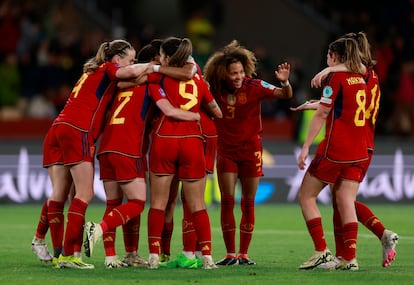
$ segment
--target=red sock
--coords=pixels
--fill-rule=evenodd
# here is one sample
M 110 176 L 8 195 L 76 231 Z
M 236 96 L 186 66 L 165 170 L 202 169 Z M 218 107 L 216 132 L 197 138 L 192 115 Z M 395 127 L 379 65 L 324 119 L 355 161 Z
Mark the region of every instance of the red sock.
M 306 223 L 307 227 L 313 241 L 314 245 L 316 251 L 321 251 L 326 250 L 327 246 L 322 225 L 322 221 L 321 217 L 319 217 L 306 221 Z
M 58 257 L 61 252 L 63 247 L 64 229 L 65 224 L 64 221 L 64 216 L 63 212 L 65 203 L 51 200 L 50 199 L 48 207 L 48 213 L 47 215 L 52 243 L 54 250 L 54 257 Z
M 102 237 L 106 256 L 115 256 L 116 254 L 115 244 L 116 236 L 116 228 L 112 228 L 114 229 L 108 229 L 108 231 L 104 232 Z M 114 199 L 108 200 L 106 202 L 106 208 L 104 213 L 103 218 L 109 213 L 116 207 L 122 204 L 122 198 L 116 198 L 118 199 Z
M 226 247 L 227 253 L 236 253 L 235 246 L 235 227 L 234 204 L 234 197 L 230 195 L 223 195 L 221 198 L 221 225 L 223 236 L 224 242 Z
M 115 229 L 119 226 L 125 224 L 132 218 L 140 215 L 144 209 L 145 205 L 145 201 L 136 199 L 130 200 L 128 202 L 118 206 L 105 216 L 103 220 L 100 224 L 104 233 L 110 229 Z
M 139 233 L 140 229 L 140 223 L 141 215 L 138 216 L 131 219 L 124 225 L 122 225 L 123 233 L 123 237 L 125 249 L 125 252 L 138 252 Z
M 48 200 L 46 200 L 43 204 L 41 211 L 39 220 L 35 235 L 37 237 L 35 238 L 44 239 L 47 232 L 49 228 L 48 217 Z
M 348 261 L 356 257 L 357 236 L 358 232 L 358 223 L 356 222 L 352 222 L 344 225 L 343 228 L 344 248 L 343 254 L 343 258 Z
M 183 251 L 193 252 L 196 250 L 197 240 L 197 235 L 192 218 L 192 214 L 187 204 L 183 198 L 182 200 L 183 212 L 182 229 L 182 233 Z
M 80 231 L 78 236 L 74 245 L 74 252 L 82 252 L 83 243 L 83 239 L 84 233 L 83 231 Z
M 370 209 L 364 204 L 360 202 L 356 201 L 355 200 L 355 205 L 357 217 L 360 222 L 368 229 L 372 232 L 381 240 L 383 233 L 385 229 L 384 225 L 381 222 Z
M 343 240 L 342 223 L 339 211 L 338 211 L 335 201 L 333 204 L 333 217 L 334 235 L 335 245 L 336 251 L 335 256 L 340 257 L 344 256 L 343 255 Z
M 211 255 L 211 248 L 212 244 L 211 237 L 211 229 L 209 217 L 207 212 L 205 209 L 193 213 L 192 215 L 194 227 L 195 227 L 202 254 L 205 255 Z
M 83 228 L 85 221 L 85 215 L 88 204 L 76 197 L 72 199 L 69 207 L 67 217 L 67 222 L 65 235 L 63 249 L 65 256 L 74 255 L 74 246 L 76 243 L 79 236 L 80 232 L 83 232 Z
M 241 206 L 242 216 L 240 224 L 240 245 L 239 254 L 247 255 L 249 246 L 251 241 L 254 229 L 255 221 L 254 203 L 254 199 L 249 199 L 241 198 Z
M 149 253 L 152 254 L 161 254 L 160 249 L 162 229 L 164 225 L 164 211 L 159 209 L 150 208 L 148 214 L 148 241 Z
M 164 224 L 161 237 L 161 253 L 163 253 L 167 255 L 169 255 L 171 254 L 170 250 L 171 246 L 171 241 L 174 225 L 173 219 L 172 221 L 168 223 L 164 223 Z

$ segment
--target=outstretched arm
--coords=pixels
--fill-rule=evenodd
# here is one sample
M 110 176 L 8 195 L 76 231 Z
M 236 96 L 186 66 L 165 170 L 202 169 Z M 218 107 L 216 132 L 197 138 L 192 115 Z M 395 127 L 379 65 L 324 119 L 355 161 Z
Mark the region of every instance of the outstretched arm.
M 293 111 L 313 110 L 316 110 L 319 104 L 319 100 L 309 100 L 300 105 L 296 107 L 290 107 L 290 110 Z
M 282 88 L 276 88 L 274 92 L 274 95 L 279 98 L 284 99 L 288 99 L 292 97 L 293 95 L 293 91 L 288 79 L 289 79 L 290 71 L 290 64 L 289 64 L 285 62 L 279 65 L 277 70 L 275 71 L 275 75 L 277 79 L 281 82 Z

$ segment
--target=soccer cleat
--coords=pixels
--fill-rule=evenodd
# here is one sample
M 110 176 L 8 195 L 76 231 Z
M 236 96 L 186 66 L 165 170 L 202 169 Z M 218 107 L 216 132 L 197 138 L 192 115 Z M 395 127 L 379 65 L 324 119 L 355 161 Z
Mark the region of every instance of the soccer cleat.
M 353 259 L 349 261 L 343 260 L 341 260 L 335 267 L 336 270 L 347 270 L 354 271 L 359 270 L 358 262 L 357 262 L 356 258 Z
M 58 259 L 58 264 L 59 268 L 63 268 L 82 269 L 94 269 L 94 265 L 92 264 L 88 264 L 84 262 L 75 256 L 74 255 L 66 256 L 60 255 Z
M 182 268 L 189 269 L 193 269 L 197 268 L 197 261 L 195 257 L 193 258 L 189 258 L 183 253 L 182 253 L 177 256 L 176 261 L 177 267 Z
M 208 270 L 213 269 L 217 269 L 218 267 L 214 262 L 211 255 L 204 255 L 202 256 L 203 264 L 202 268 Z
M 202 268 L 203 266 L 203 260 L 201 256 L 201 258 L 197 256 L 196 255 L 197 267 L 198 268 Z
M 119 260 L 117 256 L 107 256 L 105 257 L 105 261 L 104 263 L 106 268 L 111 269 L 111 268 L 115 268 L 128 267 L 128 264 L 123 262 L 124 261 Z
M 58 262 L 58 258 L 54 257 L 53 256 L 52 263 L 52 268 L 60 268 Z
M 166 262 L 170 261 L 170 255 L 168 254 L 161 253 L 159 256 L 159 261 L 162 262 Z
M 159 267 L 159 255 L 157 254 L 150 254 L 148 261 L 148 268 L 151 269 L 158 269 Z
M 253 261 L 248 258 L 247 255 L 241 255 L 237 257 L 238 261 L 238 264 L 241 265 L 256 265 L 256 262 Z
M 323 263 L 326 263 L 332 260 L 334 258 L 333 257 L 329 249 L 325 249 L 324 251 L 315 251 L 313 255 L 306 261 L 299 266 L 299 269 L 312 269 Z
M 238 265 L 238 263 L 239 261 L 237 257 L 233 256 L 231 256 L 227 255 L 226 257 L 221 260 L 217 262 L 216 261 L 216 265 L 225 266 Z
M 43 262 L 49 262 L 53 260 L 53 256 L 50 253 L 44 239 L 41 239 L 34 237 L 32 241 L 32 250 L 39 260 Z
M 87 222 L 85 226 L 85 232 L 86 234 L 84 243 L 83 243 L 85 251 L 85 255 L 88 257 L 92 257 L 93 250 L 98 241 L 102 238 L 103 233 L 100 225 L 96 223 L 92 222 Z
M 343 260 L 341 259 L 343 258 L 334 256 L 332 260 L 324 263 L 319 264 L 316 268 L 323 269 L 334 270 L 337 264 Z
M 393 261 L 394 260 L 397 253 L 396 252 L 395 248 L 398 242 L 399 238 L 398 234 L 388 230 L 384 230 L 384 232 L 381 239 L 382 247 L 383 258 L 382 261 L 382 266 L 385 267 L 390 266 Z
M 178 268 L 176 259 L 172 260 L 170 260 L 166 262 L 161 262 L 159 263 L 159 267 L 164 268 Z
M 129 266 L 134 267 L 147 267 L 148 265 L 148 261 L 143 258 L 136 253 L 135 252 L 133 253 L 127 253 L 124 258 L 123 261 L 125 263 Z

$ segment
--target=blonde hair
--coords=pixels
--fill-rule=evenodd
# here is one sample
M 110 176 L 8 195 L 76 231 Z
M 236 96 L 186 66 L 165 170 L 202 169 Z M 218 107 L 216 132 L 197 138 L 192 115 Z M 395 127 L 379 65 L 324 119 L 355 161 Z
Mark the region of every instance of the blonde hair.
M 342 37 L 333 42 L 329 46 L 329 54 L 336 53 L 338 57 L 339 63 L 344 63 L 347 68 L 350 72 L 364 74 L 361 67 L 362 59 L 362 55 L 359 49 L 357 41 L 352 38 L 346 38 Z
M 127 55 L 127 50 L 134 50 L 130 43 L 124 40 L 114 40 L 110 42 L 105 42 L 101 44 L 95 56 L 86 62 L 83 67 L 83 72 L 94 72 L 99 66 L 108 61 L 111 61 L 114 56 L 117 55 L 123 57 Z
M 244 69 L 245 74 L 247 77 L 251 77 L 256 74 L 256 66 L 257 60 L 253 52 L 240 45 L 237 40 L 234 40 L 220 50 L 214 53 L 207 61 L 204 67 L 204 76 L 205 80 L 209 82 L 212 92 L 219 93 L 223 92 L 225 88 L 225 79 L 227 75 L 227 68 L 233 63 L 240 62 Z
M 371 51 L 371 47 L 367 38 L 366 34 L 363 32 L 360 32 L 356 33 L 348 33 L 343 36 L 345 38 L 351 38 L 355 40 L 358 44 L 359 49 L 362 55 L 362 63 L 367 67 L 371 68 L 376 65 L 376 61 L 372 57 Z

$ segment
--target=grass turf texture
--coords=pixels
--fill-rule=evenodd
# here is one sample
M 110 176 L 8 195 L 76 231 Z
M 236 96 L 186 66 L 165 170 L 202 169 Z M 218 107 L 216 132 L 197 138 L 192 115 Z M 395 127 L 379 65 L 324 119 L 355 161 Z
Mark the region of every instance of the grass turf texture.
M 357 253 L 360 270 L 355 272 L 316 270 L 307 271 L 299 270 L 298 266 L 313 254 L 312 243 L 307 231 L 298 205 L 273 204 L 257 206 L 255 230 L 248 257 L 257 262 L 257 266 L 243 266 L 221 267 L 215 270 L 189 269 L 165 269 L 151 270 L 144 268 L 130 268 L 108 269 L 104 267 L 104 251 L 102 241 L 97 245 L 92 258 L 83 257 L 84 261 L 95 264 L 95 270 L 52 269 L 50 264 L 40 263 L 31 251 L 31 241 L 34 234 L 40 212 L 41 205 L 0 205 L 0 257 L 0 284 L 120 284 L 240 284 L 259 285 L 268 284 L 376 284 L 413 284 L 414 276 L 414 234 L 412 220 L 414 209 L 413 205 L 370 205 L 371 209 L 375 212 L 385 225 L 400 235 L 396 259 L 389 268 L 381 268 L 381 244 L 375 236 L 360 224 Z M 213 257 L 215 261 L 224 257 L 225 251 L 220 228 L 219 207 L 209 207 L 213 238 Z M 175 229 L 172 242 L 172 258 L 181 252 L 181 209 L 177 208 L 175 219 Z M 334 247 L 331 222 L 332 212 L 329 206 L 321 206 L 326 238 L 333 253 Z M 141 236 L 139 254 L 144 257 L 148 257 L 146 226 L 147 208 L 141 219 Z M 104 205 L 92 205 L 88 208 L 86 220 L 99 221 L 104 211 Z M 124 254 L 121 229 L 118 229 L 117 248 L 118 255 L 122 258 Z M 240 216 L 238 205 L 236 206 L 237 224 Z M 46 238 L 49 249 L 51 249 L 50 234 Z

